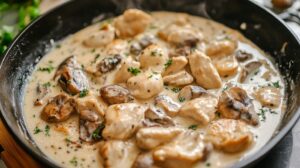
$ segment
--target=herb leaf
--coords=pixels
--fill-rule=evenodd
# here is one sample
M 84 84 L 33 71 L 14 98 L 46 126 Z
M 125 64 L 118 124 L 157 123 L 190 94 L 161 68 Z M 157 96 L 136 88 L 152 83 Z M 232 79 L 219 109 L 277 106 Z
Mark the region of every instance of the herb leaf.
M 45 135 L 48 136 L 50 136 L 50 132 L 49 134 L 50 130 L 50 126 L 48 125 L 46 125 L 44 131 L 45 131 Z
M 169 59 L 164 65 L 165 69 L 167 69 L 172 63 L 172 59 Z
M 38 68 L 38 71 L 51 73 L 54 69 L 55 68 L 51 65 L 47 66 L 49 67 L 42 67 Z
M 79 97 L 82 98 L 88 95 L 89 91 L 90 90 L 84 89 L 81 91 L 80 90 Z
M 175 93 L 181 92 L 179 91 L 182 89 L 179 88 L 173 87 L 175 88 L 170 89 Z
M 180 97 L 178 98 L 179 102 L 184 102 L 185 100 L 185 98 L 184 97 Z
M 96 140 L 102 139 L 102 132 L 105 127 L 105 126 L 102 122 L 92 134 L 92 138 Z
M 75 157 L 73 157 L 70 161 L 71 164 L 76 167 L 78 164 L 77 158 Z
M 141 74 L 141 70 L 137 68 L 131 67 L 130 67 L 127 69 L 128 71 L 129 72 L 135 76 L 137 76 L 140 72 Z
M 187 128 L 189 129 L 196 130 L 198 126 L 196 125 L 191 125 Z
M 278 88 L 280 88 L 281 87 L 279 83 L 279 81 L 275 82 L 272 83 L 273 87 Z
M 42 130 L 36 126 L 34 130 L 34 134 L 38 134 L 38 133 L 42 132 Z

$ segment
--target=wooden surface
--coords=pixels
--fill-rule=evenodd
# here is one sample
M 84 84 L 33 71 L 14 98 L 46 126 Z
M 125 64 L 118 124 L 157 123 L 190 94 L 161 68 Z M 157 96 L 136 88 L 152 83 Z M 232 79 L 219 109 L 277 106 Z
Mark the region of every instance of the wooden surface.
M 36 168 L 40 167 L 36 161 L 35 161 L 17 144 L 9 133 L 4 126 L 1 120 L 0 121 L 0 145 L 3 147 L 4 151 L 0 153 L 0 156 L 1 158 L 4 162 L 7 167 L 8 168 Z

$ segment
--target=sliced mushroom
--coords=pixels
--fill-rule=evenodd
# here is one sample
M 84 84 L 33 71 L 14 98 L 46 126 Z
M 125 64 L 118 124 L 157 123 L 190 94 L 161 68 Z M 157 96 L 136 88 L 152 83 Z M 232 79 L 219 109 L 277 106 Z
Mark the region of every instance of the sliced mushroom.
M 165 66 L 165 71 L 164 69 L 163 76 L 164 76 L 174 73 L 178 72 L 183 69 L 184 69 L 184 68 L 188 63 L 188 61 L 186 57 L 184 56 L 180 56 L 176 57 L 172 57 L 168 62 L 170 65 L 166 64 L 168 66 Z
M 155 165 L 153 160 L 152 153 L 153 152 L 147 152 L 139 154 L 135 161 L 133 165 L 133 168 L 159 168 L 159 167 Z
M 121 65 L 120 69 L 116 72 L 115 77 L 115 79 L 114 79 L 116 83 L 126 83 L 129 78 L 133 76 L 133 74 L 128 71 L 128 68 L 140 68 L 140 63 L 135 61 L 130 57 L 126 59 Z
M 46 121 L 49 122 L 61 122 L 66 120 L 70 118 L 71 114 L 76 112 L 76 104 L 74 99 L 73 98 L 69 98 L 68 96 L 63 94 L 59 94 L 50 100 L 46 106 L 43 109 L 41 113 L 41 118 Z
M 244 62 L 248 60 L 253 58 L 253 55 L 252 54 L 245 51 L 239 50 L 235 53 L 235 55 L 236 59 L 240 62 Z
M 140 54 L 141 51 L 144 50 L 144 49 L 152 44 L 154 44 L 155 39 L 154 36 L 146 35 L 144 36 L 136 42 L 134 42 L 131 44 L 130 51 L 131 53 L 136 55 Z
M 231 76 L 237 73 L 238 67 L 239 65 L 234 55 L 228 55 L 230 56 L 226 56 L 214 57 L 213 56 L 212 61 L 218 72 L 220 76 L 226 77 Z
M 164 127 L 175 126 L 175 124 L 171 117 L 167 116 L 163 110 L 159 108 L 152 106 L 150 107 L 149 107 L 145 113 L 145 115 L 146 123 L 143 123 L 147 126 L 162 126 Z
M 230 55 L 234 53 L 237 47 L 237 42 L 232 40 L 223 40 L 219 41 L 215 41 L 210 44 L 206 49 L 205 53 L 209 56 L 211 57 L 214 56 L 226 56 Z
M 107 24 L 103 26 L 100 31 L 98 31 L 91 35 L 86 39 L 83 42 L 83 44 L 87 47 L 95 48 L 103 46 L 108 44 L 113 41 L 113 40 L 115 37 L 115 29 L 111 26 Z
M 140 105 L 133 103 L 125 103 L 123 104 L 118 104 L 109 106 L 105 114 L 105 128 L 103 131 L 103 136 L 108 139 L 118 139 L 122 140 L 127 139 L 133 136 L 133 135 L 141 125 L 143 120 L 144 120 L 144 113 L 146 109 L 146 108 Z
M 172 140 L 182 132 L 182 129 L 174 127 L 165 128 L 161 127 L 150 127 L 146 128 L 140 128 L 136 135 L 136 142 L 138 147 L 142 149 L 148 150 L 156 148 L 158 146 L 162 145 L 171 141 Z
M 183 70 L 182 71 L 172 74 L 165 76 L 163 78 L 164 83 L 170 85 L 178 86 L 182 86 L 187 85 L 193 82 L 194 79 L 193 78 L 187 71 Z
M 77 94 L 82 91 L 88 89 L 89 85 L 87 77 L 84 74 L 81 67 L 77 62 L 75 57 L 74 56 L 70 56 L 72 57 L 68 57 L 65 61 L 64 60 L 58 68 L 57 72 L 55 74 L 54 79 L 60 76 L 58 80 L 58 82 L 64 91 L 73 95 Z
M 128 79 L 127 84 L 128 89 L 129 89 L 131 94 L 136 98 L 141 99 L 147 99 L 152 97 L 160 93 L 163 89 L 163 80 L 160 74 L 151 72 L 152 71 L 146 71 L 148 72 L 141 73 Z
M 181 89 L 181 91 L 179 93 L 178 98 L 182 98 L 187 101 L 193 99 L 197 98 L 203 95 L 208 94 L 208 92 L 206 90 L 199 86 L 193 85 L 188 85 Z
M 38 84 L 37 89 L 36 87 L 37 98 L 35 102 L 34 103 L 35 106 L 41 106 L 43 104 L 43 100 L 45 97 L 50 91 L 50 90 L 49 86 L 45 85 L 46 84 L 40 85 L 42 84 Z
M 248 148 L 253 142 L 253 138 L 252 134 L 247 126 L 244 122 L 236 120 L 228 119 L 218 119 L 220 120 L 213 121 L 210 123 L 207 129 L 206 136 L 205 136 L 207 141 L 211 142 L 214 146 L 216 148 L 225 152 L 231 153 L 238 152 L 242 151 Z
M 222 117 L 232 119 L 239 119 L 243 120 L 248 123 L 253 125 L 257 125 L 259 121 L 258 116 L 255 111 L 252 101 L 247 94 L 247 92 L 241 88 L 237 87 L 232 87 L 228 89 L 222 92 L 222 93 L 219 100 L 218 109 Z
M 163 70 L 164 66 L 168 59 L 168 55 L 165 49 L 157 45 L 154 44 L 147 47 L 147 48 L 143 50 L 139 58 L 140 64 L 141 64 L 141 68 L 146 70 L 151 68 L 153 70 L 160 72 Z
M 238 81 L 242 83 L 245 82 L 249 74 L 250 74 L 262 66 L 262 63 L 258 61 L 253 61 L 249 63 L 248 63 L 243 67 L 241 73 L 240 71 L 240 75 Z
M 170 97 L 165 95 L 160 95 L 155 98 L 155 105 L 161 108 L 166 111 L 166 112 L 169 116 L 173 116 L 177 115 L 178 112 L 180 108 L 180 105 L 176 102 Z
M 109 57 L 105 58 L 102 60 L 101 61 L 97 66 L 97 69 L 102 73 L 106 73 L 111 71 L 115 69 L 117 65 L 121 62 L 122 58 L 120 55 L 114 55 L 113 57 Z
M 139 150 L 133 141 L 124 141 L 114 140 L 110 140 L 105 142 L 101 147 L 100 145 L 100 154 L 103 160 L 103 166 L 106 168 L 131 168 L 133 165 L 140 151 Z
M 202 52 L 196 50 L 189 55 L 189 62 L 192 74 L 196 79 L 197 84 L 206 89 L 214 89 L 219 88 L 222 86 L 222 82 L 220 77 L 216 69 L 213 65 L 211 59 Z
M 280 89 L 273 87 L 269 86 L 267 87 L 262 87 L 258 89 L 255 93 L 255 95 L 257 99 L 263 106 L 274 107 L 278 107 L 281 101 L 281 98 Z
M 130 92 L 125 88 L 121 86 L 117 85 L 107 85 L 109 86 L 105 86 L 100 89 L 100 94 L 104 101 L 105 100 L 109 105 L 114 104 L 118 104 L 130 102 L 133 98 L 130 94 Z
M 123 38 L 133 37 L 138 34 L 142 33 L 147 27 L 150 24 L 151 20 L 151 16 L 148 14 L 140 10 L 134 9 L 128 9 L 120 16 L 115 19 L 114 24 L 115 27 L 117 31 L 117 35 Z
M 212 120 L 215 118 L 215 113 L 217 109 L 218 100 L 217 97 L 214 96 L 210 94 L 206 94 L 199 97 L 189 101 L 184 104 L 181 108 L 179 112 L 179 115 L 186 117 L 189 117 L 199 122 L 204 125 L 206 125 Z
M 186 57 L 191 54 L 191 52 L 195 49 L 190 46 L 175 46 L 175 47 L 169 50 L 169 56 L 173 58 L 173 57 L 177 57 L 182 56 Z
M 295 0 L 273 0 L 271 1 L 274 7 L 281 9 L 285 9 L 291 6 L 292 6 L 292 5 L 294 1 Z

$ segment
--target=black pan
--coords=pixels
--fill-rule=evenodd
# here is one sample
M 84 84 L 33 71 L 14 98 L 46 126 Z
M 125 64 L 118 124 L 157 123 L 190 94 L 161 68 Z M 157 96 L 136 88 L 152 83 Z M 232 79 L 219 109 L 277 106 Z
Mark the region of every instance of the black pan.
M 164 10 L 169 11 L 184 12 L 212 19 L 222 23 L 232 28 L 239 30 L 242 23 L 247 23 L 247 30 L 240 30 L 244 35 L 273 57 L 286 81 L 287 87 L 286 91 L 288 102 L 287 111 L 284 116 L 278 132 L 260 151 L 236 164 L 232 167 L 249 167 L 254 165 L 283 138 L 296 122 L 300 114 L 299 102 L 300 98 L 300 45 L 299 41 L 289 28 L 273 14 L 267 10 L 250 1 L 242 0 L 135 0 L 127 1 L 123 0 L 82 0 L 78 1 L 71 1 L 41 17 L 31 24 L 20 34 L 9 48 L 3 58 L 0 67 L 0 104 L 1 116 L 6 126 L 13 136 L 26 151 L 42 164 L 48 167 L 59 167 L 38 149 L 27 132 L 23 117 L 23 111 L 22 107 L 24 88 L 27 79 L 40 58 L 44 55 L 51 44 L 51 38 L 55 41 L 59 40 L 91 24 L 95 17 L 103 19 L 120 14 L 127 8 L 139 8 L 148 11 Z M 287 43 L 285 51 L 281 53 L 281 49 L 284 43 Z

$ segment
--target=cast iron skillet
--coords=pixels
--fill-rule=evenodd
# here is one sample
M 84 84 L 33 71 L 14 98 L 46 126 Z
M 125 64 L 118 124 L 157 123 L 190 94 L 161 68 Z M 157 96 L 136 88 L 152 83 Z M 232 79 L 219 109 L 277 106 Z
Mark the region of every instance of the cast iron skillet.
M 0 67 L 0 104 L 1 116 L 6 126 L 17 141 L 22 145 L 24 149 L 42 164 L 48 167 L 58 167 L 55 163 L 45 156 L 36 146 L 29 135 L 23 120 L 23 111 L 22 107 L 24 88 L 28 77 L 32 72 L 33 68 L 51 45 L 51 38 L 55 41 L 60 40 L 68 35 L 76 32 L 92 23 L 93 19 L 99 15 L 98 19 L 103 19 L 120 14 L 127 8 L 137 8 L 149 11 L 164 10 L 169 11 L 184 12 L 212 19 L 239 30 L 241 23 L 247 23 L 247 30 L 240 30 L 245 36 L 251 40 L 274 58 L 288 86 L 286 90 L 288 102 L 287 109 L 278 132 L 260 151 L 249 157 L 244 159 L 232 167 L 248 167 L 252 166 L 266 154 L 270 149 L 276 145 L 293 126 L 297 120 L 300 114 L 299 102 L 300 98 L 300 44 L 296 37 L 286 26 L 286 25 L 270 12 L 250 1 L 242 0 L 154 0 L 81 0 L 79 1 L 72 1 L 60 7 L 55 9 L 41 17 L 31 24 L 20 34 L 9 48 L 3 58 Z M 281 50 L 285 41 L 287 44 L 285 50 Z

